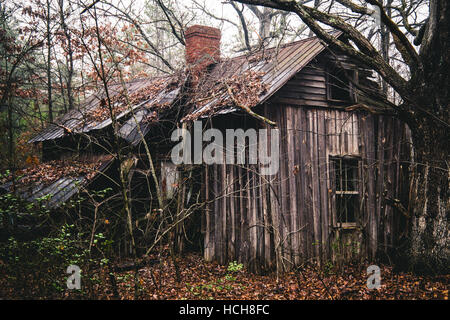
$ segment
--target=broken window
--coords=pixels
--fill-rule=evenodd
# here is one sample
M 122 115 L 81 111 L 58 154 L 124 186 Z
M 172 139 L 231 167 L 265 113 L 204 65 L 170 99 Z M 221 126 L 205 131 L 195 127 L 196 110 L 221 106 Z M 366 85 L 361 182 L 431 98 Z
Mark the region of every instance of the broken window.
M 344 226 L 356 226 L 357 219 L 359 211 L 359 160 L 352 158 L 353 159 L 338 157 L 331 159 L 332 166 L 335 183 L 335 198 L 336 218 L 338 223 Z
M 353 96 L 352 84 L 350 79 L 354 79 L 354 71 L 351 70 L 335 69 L 330 71 L 328 75 L 328 100 L 347 101 L 354 101 Z

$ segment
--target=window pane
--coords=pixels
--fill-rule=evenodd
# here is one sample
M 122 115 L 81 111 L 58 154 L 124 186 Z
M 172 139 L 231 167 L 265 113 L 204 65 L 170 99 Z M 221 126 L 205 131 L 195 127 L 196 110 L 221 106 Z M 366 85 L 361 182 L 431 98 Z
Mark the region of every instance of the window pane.
M 343 223 L 352 223 L 356 222 L 356 218 L 358 214 L 359 207 L 358 202 L 359 196 L 351 194 L 340 194 L 336 196 L 336 206 L 337 216 L 338 222 Z
M 337 70 L 332 72 L 329 76 L 329 82 L 331 99 L 335 100 L 339 100 L 346 101 L 352 100 L 351 97 L 350 82 L 346 74 L 343 70 Z M 353 72 L 347 69 L 348 76 L 352 78 Z
M 359 174 L 358 165 L 359 161 L 355 159 L 333 158 L 331 160 L 334 166 L 335 183 L 336 197 L 336 211 L 337 221 L 343 223 L 355 223 L 359 210 L 359 199 L 358 188 Z
M 358 182 L 359 178 L 358 167 L 358 160 L 338 159 L 333 159 L 335 171 L 336 182 L 336 191 L 358 191 Z
M 343 160 L 344 164 L 345 175 L 346 187 L 346 191 L 357 191 L 358 189 L 358 162 L 355 160 Z

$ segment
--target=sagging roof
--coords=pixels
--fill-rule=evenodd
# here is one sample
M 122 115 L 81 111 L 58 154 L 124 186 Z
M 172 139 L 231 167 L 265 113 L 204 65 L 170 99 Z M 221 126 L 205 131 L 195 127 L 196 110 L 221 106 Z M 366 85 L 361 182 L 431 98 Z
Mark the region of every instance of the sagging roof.
M 68 200 L 80 190 L 85 187 L 100 173 L 105 171 L 113 161 L 113 156 L 101 156 L 82 161 L 72 161 L 68 160 L 62 161 L 51 161 L 16 172 L 19 179 L 14 183 L 15 193 L 23 199 L 30 202 L 37 201 L 39 198 L 46 197 L 45 204 L 50 208 L 56 208 Z M 13 184 L 11 180 L 0 186 L 3 192 L 13 192 Z
M 148 102 L 137 106 L 134 113 L 134 117 L 130 117 L 122 126 L 119 130 L 118 133 L 121 137 L 129 143 L 134 146 L 138 144 L 142 140 L 142 136 L 146 135 L 150 129 L 153 120 L 155 120 L 159 117 L 156 109 L 152 107 L 152 103 Z M 154 101 L 153 105 L 162 106 L 169 106 L 180 96 L 181 87 L 180 87 L 168 92 L 164 92 L 157 97 Z M 138 129 L 138 124 L 141 130 L 141 134 Z
M 317 37 L 313 37 L 294 42 L 278 47 L 263 49 L 253 54 L 240 56 L 216 64 L 209 73 L 200 80 L 201 92 L 196 92 L 197 96 L 194 100 L 196 107 L 184 120 L 193 120 L 219 114 L 223 114 L 236 111 L 236 97 L 230 97 L 230 91 L 235 96 L 239 96 L 239 90 L 249 92 L 243 95 L 247 107 L 252 107 L 264 102 L 275 93 L 297 73 L 325 49 L 326 45 Z M 339 37 L 341 32 L 333 32 L 334 37 Z
M 228 86 L 234 96 L 241 96 L 249 108 L 266 101 L 297 73 L 321 52 L 325 49 L 326 45 L 316 36 L 277 47 L 266 49 L 262 49 L 254 53 L 231 58 L 214 65 L 209 72 L 204 72 L 195 89 L 190 92 L 192 111 L 182 120 L 193 120 L 219 114 L 237 111 L 236 99 L 229 94 Z M 128 82 L 125 86 L 131 101 L 130 106 L 123 98 L 124 87 L 120 84 L 114 84 L 108 87 L 110 96 L 113 101 L 117 119 L 128 116 L 132 110 L 136 110 L 135 118 L 140 121 L 144 120 L 153 112 L 152 107 L 156 105 L 169 105 L 173 103 L 181 92 L 182 85 L 186 79 L 186 73 L 179 73 L 169 76 L 140 79 Z M 104 105 L 106 96 L 105 89 L 89 97 L 85 103 L 77 109 L 71 110 L 35 136 L 29 142 L 36 142 L 56 139 L 72 133 L 86 133 L 90 131 L 102 129 L 110 125 L 112 121 L 109 115 L 109 109 Z M 137 127 L 135 119 L 129 118 L 119 131 L 120 135 L 130 143 L 134 145 L 140 140 L 138 136 Z M 334 32 L 335 37 L 340 36 L 341 32 Z M 143 126 L 143 131 L 147 131 L 148 126 Z
M 170 76 L 139 79 L 128 82 L 124 85 L 120 84 L 114 84 L 108 87 L 109 96 L 112 102 L 113 110 L 117 119 L 120 119 L 129 115 L 131 111 L 140 108 L 152 109 L 152 107 L 170 105 L 177 97 L 182 80 L 179 74 L 175 74 Z M 106 93 L 104 89 L 90 96 L 79 108 L 71 110 L 55 121 L 55 123 L 48 126 L 29 141 L 30 143 L 56 139 L 72 133 L 86 133 L 90 131 L 104 129 L 112 123 L 109 109 L 106 103 Z M 125 91 L 128 93 L 128 102 L 126 98 Z M 124 134 L 126 139 L 127 134 L 125 129 Z

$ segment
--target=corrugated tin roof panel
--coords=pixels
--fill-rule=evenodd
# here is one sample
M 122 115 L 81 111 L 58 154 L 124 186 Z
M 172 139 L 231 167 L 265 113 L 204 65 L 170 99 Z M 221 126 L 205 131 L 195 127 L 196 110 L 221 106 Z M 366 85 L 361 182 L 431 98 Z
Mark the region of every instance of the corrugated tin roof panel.
M 136 111 L 134 113 L 134 117 L 130 117 L 122 126 L 119 130 L 118 134 L 124 139 L 133 145 L 138 144 L 142 139 L 141 135 L 138 129 L 138 123 L 139 125 L 143 136 L 145 136 L 150 129 L 151 119 L 148 117 L 157 111 L 152 107 L 155 105 L 170 105 L 176 100 L 179 95 L 180 91 L 180 87 L 179 87 L 169 92 L 162 92 L 154 99 L 145 103 L 141 108 L 136 108 Z
M 256 98 L 257 105 L 267 100 L 313 59 L 326 47 L 318 37 L 313 37 L 276 47 L 268 49 L 264 48 L 254 53 L 225 60 L 217 64 L 207 73 L 203 76 L 200 91 L 217 92 L 211 99 L 200 104 L 193 102 L 194 108 L 185 119 L 194 119 L 219 114 L 223 114 L 236 111 L 237 109 L 228 93 L 223 91 L 223 80 L 250 72 L 261 73 L 262 85 L 267 89 Z M 53 124 L 49 126 L 28 142 L 36 142 L 55 139 L 62 137 L 70 132 L 86 132 L 102 129 L 110 125 L 112 121 L 109 117 L 101 121 L 94 121 L 85 115 L 98 107 L 105 95 L 104 90 L 97 94 L 93 94 L 78 110 L 71 110 Z M 130 96 L 154 82 L 164 80 L 166 81 L 167 87 L 142 100 L 121 112 L 117 117 L 119 119 L 128 115 L 130 111 L 144 108 L 149 109 L 157 103 L 162 104 L 172 104 L 180 92 L 183 81 L 180 81 L 180 73 L 165 77 L 141 79 L 126 83 L 127 90 Z M 120 130 L 120 135 L 129 142 L 135 144 L 141 139 L 137 136 L 137 127 L 133 118 L 127 120 Z M 123 86 L 119 85 L 113 85 L 108 88 L 111 96 L 118 95 Z M 339 37 L 341 33 L 335 31 L 334 36 Z M 148 125 L 142 125 L 143 130 L 147 130 Z M 177 81 L 176 86 L 170 85 Z
M 102 129 L 110 125 L 112 121 L 110 117 L 101 120 L 88 116 L 100 106 L 102 99 L 106 98 L 105 90 L 101 90 L 100 92 L 93 94 L 77 109 L 71 110 L 58 119 L 43 130 L 29 141 L 30 143 L 60 138 L 69 132 L 84 133 L 94 130 Z M 165 103 L 163 98 L 170 97 L 174 91 L 171 85 L 179 79 L 179 75 L 175 74 L 170 76 L 140 79 L 129 82 L 125 84 L 127 90 L 128 96 L 138 95 L 142 91 L 150 86 L 163 83 L 160 90 L 149 95 L 143 95 L 142 100 L 134 104 L 131 108 L 127 108 L 118 114 L 117 120 L 129 114 L 130 111 L 139 107 L 145 102 L 149 102 L 149 105 L 154 105 L 156 100 Z M 112 100 L 119 95 L 123 87 L 121 84 L 115 84 L 108 87 L 109 96 Z M 116 104 L 123 106 L 123 103 Z

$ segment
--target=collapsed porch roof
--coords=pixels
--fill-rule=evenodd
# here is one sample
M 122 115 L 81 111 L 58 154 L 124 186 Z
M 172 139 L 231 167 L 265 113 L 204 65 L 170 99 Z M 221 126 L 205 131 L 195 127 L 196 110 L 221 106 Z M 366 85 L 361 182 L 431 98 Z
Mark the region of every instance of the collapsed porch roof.
M 56 208 L 68 200 L 74 195 L 91 183 L 98 175 L 106 171 L 115 159 L 111 156 L 103 156 L 85 164 L 89 164 L 89 168 L 84 170 L 79 170 L 78 175 L 75 170 L 69 170 L 69 166 L 74 165 L 70 162 L 62 162 L 58 168 L 57 172 L 51 172 L 45 171 L 49 167 L 42 168 L 43 165 L 48 166 L 47 164 L 41 164 L 41 168 L 38 166 L 27 169 L 17 173 L 23 175 L 14 183 L 9 181 L 0 186 L 0 190 L 4 193 L 13 192 L 21 198 L 30 202 L 34 202 L 41 198 L 47 197 L 45 204 L 50 208 Z M 50 175 L 48 179 L 43 179 L 42 174 Z

